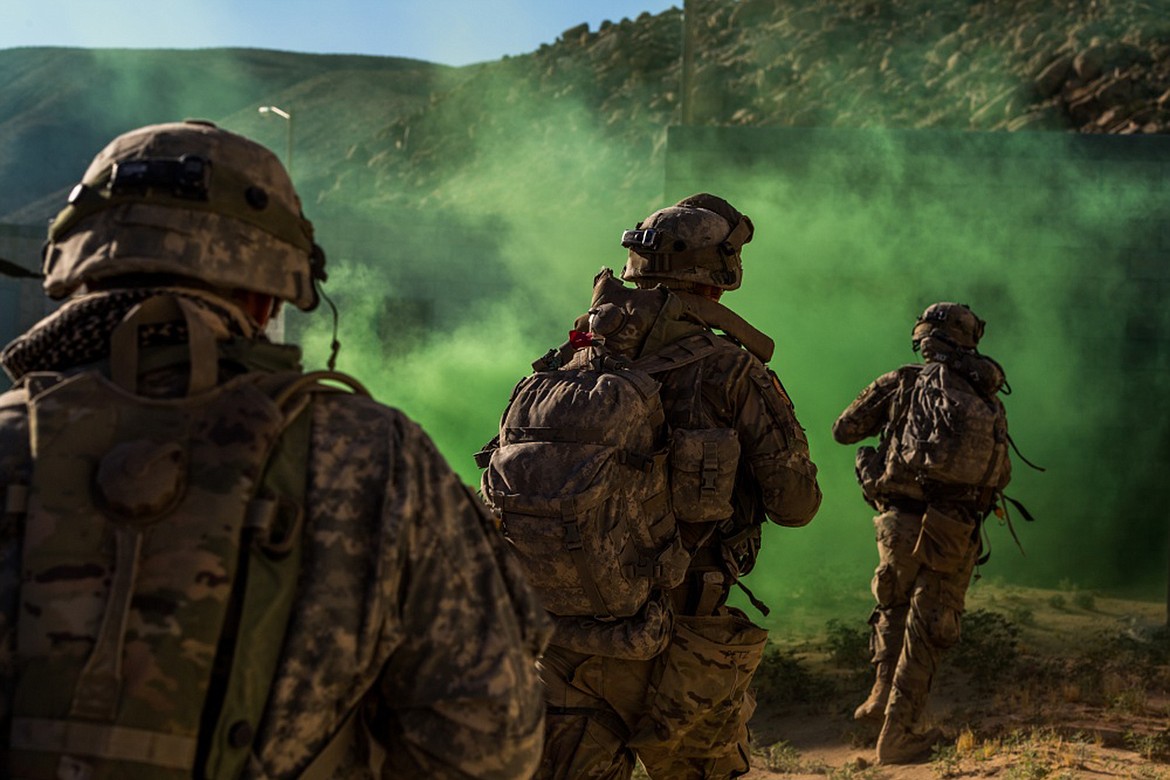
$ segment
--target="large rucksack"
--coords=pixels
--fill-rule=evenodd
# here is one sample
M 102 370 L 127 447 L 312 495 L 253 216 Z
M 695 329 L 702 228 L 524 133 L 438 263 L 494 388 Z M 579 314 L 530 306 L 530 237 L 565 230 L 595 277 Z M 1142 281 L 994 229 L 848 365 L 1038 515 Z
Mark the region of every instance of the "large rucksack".
M 984 494 L 983 501 L 1002 491 L 1011 479 L 1007 422 L 1004 406 L 995 395 L 977 390 L 960 370 L 941 362 L 930 362 L 921 368 L 905 400 L 900 430 L 893 432 L 886 464 L 886 476 L 891 480 L 909 471 L 921 485 L 943 486 L 947 489 L 973 488 Z
M 23 536 L 5 536 L 0 556 L 21 571 L 15 647 L 20 668 L 12 693 L 0 689 L 0 715 L 11 717 L 6 767 L 17 777 L 154 778 L 233 778 L 246 766 L 256 725 L 260 722 L 293 601 L 300 564 L 300 537 L 308 453 L 311 393 L 337 390 L 321 384 L 323 378 L 361 387 L 341 375 L 252 372 L 189 396 L 150 399 L 91 370 L 74 375 L 28 374 L 20 388 L 4 395 L 0 414 L 27 411 L 26 464 L 8 464 L 1 473 L 8 530 L 23 528 Z M 139 310 L 172 316 L 173 301 L 150 299 Z M 196 375 L 196 336 L 191 337 L 192 383 Z M 0 586 L 0 595 L 6 602 L 16 594 Z M 214 377 L 214 350 L 205 354 Z
M 740 444 L 732 429 L 668 430 L 656 375 L 698 361 L 722 347 L 718 335 L 702 330 L 674 342 L 659 352 L 633 360 L 597 342 L 576 352 L 566 365 L 541 368 L 518 383 L 501 419 L 498 438 L 476 458 L 485 471 L 481 483 L 483 498 L 501 517 L 502 529 L 549 612 L 569 616 L 627 617 L 639 611 L 654 590 L 676 587 L 685 575 L 690 557 L 680 538 L 677 521 L 713 521 L 729 518 Z M 624 290 L 602 281 L 594 298 L 595 324 L 617 314 L 603 303 L 616 297 L 665 296 L 665 290 Z M 628 354 L 636 340 L 616 327 L 604 337 Z M 627 312 L 650 309 L 634 305 Z

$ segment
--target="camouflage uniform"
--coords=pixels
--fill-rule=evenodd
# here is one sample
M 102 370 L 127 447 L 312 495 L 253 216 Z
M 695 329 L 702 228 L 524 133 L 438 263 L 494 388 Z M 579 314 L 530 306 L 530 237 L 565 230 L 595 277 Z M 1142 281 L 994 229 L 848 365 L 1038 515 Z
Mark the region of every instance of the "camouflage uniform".
M 979 526 L 988 509 L 986 496 L 968 487 L 935 485 L 910 478 L 881 479 L 877 488 L 860 456 L 857 471 L 868 501 L 879 511 L 874 523 L 879 562 L 872 579 L 872 591 L 877 603 L 870 620 L 872 657 L 877 679 L 869 699 L 858 708 L 855 718 L 887 724 L 882 735 L 895 726 L 908 735 L 924 711 L 931 683 L 942 653 L 958 642 L 965 596 L 980 548 Z M 899 437 L 906 404 L 923 365 L 909 364 L 876 378 L 841 414 L 833 426 L 833 436 L 838 443 L 851 444 L 880 435 L 882 440 L 872 460 L 878 465 L 886 463 L 888 447 Z M 928 509 L 954 521 L 955 543 L 943 560 L 926 561 L 915 551 Z M 969 364 L 980 366 L 994 388 L 1003 382 L 997 364 L 973 353 L 974 341 L 960 345 L 935 342 L 924 351 L 927 362 L 953 360 L 962 353 Z M 940 735 L 931 730 L 917 739 L 923 748 Z M 879 741 L 879 759 L 884 751 Z
M 913 555 L 927 503 L 921 499 L 890 493 L 877 499 L 878 514 L 873 521 L 880 560 L 871 585 L 877 604 L 871 619 L 873 630 L 873 664 L 893 681 L 893 701 L 900 702 L 894 710 L 905 713 L 911 723 L 922 711 L 940 653 L 959 640 L 959 621 L 978 546 L 975 534 L 955 571 L 944 573 L 927 568 Z M 851 444 L 879 434 L 886 425 L 897 398 L 908 393 L 921 366 L 908 365 L 877 378 L 840 416 L 833 426 L 833 436 L 841 444 Z M 952 517 L 961 517 L 975 529 L 980 514 L 974 505 L 958 502 L 934 503 L 940 510 Z
M 549 622 L 506 551 L 488 514 L 448 466 L 425 433 L 405 415 L 357 393 L 312 392 L 298 419 L 307 420 L 304 459 L 289 472 L 305 474 L 300 531 L 289 544 L 299 557 L 284 623 L 266 626 L 252 643 L 226 644 L 250 656 L 267 647 L 273 657 L 271 684 L 260 683 L 261 716 L 232 724 L 224 739 L 244 754 L 240 778 L 298 778 L 323 751 L 330 753 L 328 777 L 517 778 L 530 777 L 539 755 L 544 723 L 536 660 L 548 638 Z M 110 333 L 136 306 L 157 296 L 179 301 L 187 321 L 160 322 L 138 333 L 138 398 L 166 400 L 184 397 L 195 363 L 194 329 L 215 333 L 215 391 L 254 377 L 300 377 L 299 349 L 271 344 L 241 310 L 221 295 L 178 284 L 160 288 L 119 287 L 74 295 L 61 309 L 8 346 L 0 359 L 17 384 L 0 398 L 0 484 L 7 509 L 0 537 L 0 741 L 5 777 L 40 780 L 74 771 L 77 777 L 210 777 L 208 733 L 224 694 L 223 637 L 204 645 L 187 641 L 181 616 L 242 600 L 209 552 L 218 541 L 214 537 L 184 538 L 184 525 L 166 520 L 139 534 L 137 588 L 148 591 L 151 580 L 179 570 L 193 572 L 186 592 L 154 593 L 129 601 L 121 641 L 122 709 L 134 705 L 154 739 L 151 748 L 115 740 L 87 749 L 74 739 L 63 752 L 42 747 L 55 736 L 19 712 L 20 680 L 48 636 L 55 649 L 74 606 L 124 577 L 120 563 L 108 572 L 82 566 L 57 568 L 33 582 L 20 580 L 41 539 L 28 538 L 18 488 L 37 483 L 38 460 L 30 454 L 30 398 L 39 394 L 39 371 L 85 382 L 116 373 Z M 183 680 L 161 678 L 148 649 L 179 641 L 184 662 L 211 678 L 210 693 L 182 706 Z M 194 764 L 161 766 L 130 757 L 166 744 L 175 722 L 195 723 L 195 733 L 173 735 L 192 744 Z M 254 446 L 237 432 L 248 429 L 250 412 L 229 406 L 207 436 L 245 457 Z M 249 474 L 237 471 L 234 458 L 214 463 L 193 462 L 191 479 L 228 492 Z M 99 643 L 92 626 L 67 640 L 83 649 Z M 315 298 L 306 273 L 295 282 L 300 301 Z M 71 411 L 48 404 L 37 413 L 50 420 Z M 72 691 L 45 691 L 44 700 L 68 699 Z M 33 609 L 26 599 L 43 597 L 50 609 Z M 253 410 L 260 416 L 273 406 L 266 399 Z M 249 571 L 248 592 L 263 572 Z M 61 493 L 89 492 L 61 483 Z
M 821 495 L 805 437 L 786 392 L 763 361 L 726 336 L 712 355 L 656 376 L 662 383 L 661 395 L 669 427 L 676 428 L 728 428 L 737 431 L 741 452 L 732 500 L 734 515 L 724 523 L 680 523 L 683 541 L 693 555 L 684 581 L 657 602 L 652 601 L 641 617 L 646 647 L 625 635 L 608 650 L 613 623 L 557 617 L 557 631 L 541 666 L 548 704 L 545 751 L 538 777 L 558 780 L 631 777 L 636 755 L 652 778 L 733 778 L 749 771 L 748 722 L 755 705 L 749 686 L 768 633 L 725 603 L 732 584 L 753 567 L 764 520 L 795 527 L 808 523 L 819 507 Z M 714 325 L 757 343 L 760 334 L 720 305 L 681 290 L 671 294 L 688 302 L 682 317 L 672 308 L 638 314 L 638 319 L 656 323 L 641 346 L 641 355 L 652 355 Z M 668 624 L 662 642 L 654 641 L 662 624 Z

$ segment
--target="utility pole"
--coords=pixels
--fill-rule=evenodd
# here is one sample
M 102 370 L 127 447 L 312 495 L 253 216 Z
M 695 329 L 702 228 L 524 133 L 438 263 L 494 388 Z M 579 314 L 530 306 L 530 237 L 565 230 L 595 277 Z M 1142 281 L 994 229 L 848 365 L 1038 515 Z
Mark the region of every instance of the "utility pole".
M 697 0 L 684 0 L 683 19 L 682 61 L 680 85 L 681 99 L 681 124 L 688 127 L 694 123 L 693 90 L 695 43 L 697 28 L 695 17 Z
M 293 117 L 292 112 L 273 105 L 267 105 L 265 106 L 260 106 L 258 110 L 261 114 L 270 114 L 275 115 L 285 120 L 287 124 L 286 143 L 286 153 L 285 166 L 291 180 L 293 173 L 293 162 L 292 158 L 293 150 Z

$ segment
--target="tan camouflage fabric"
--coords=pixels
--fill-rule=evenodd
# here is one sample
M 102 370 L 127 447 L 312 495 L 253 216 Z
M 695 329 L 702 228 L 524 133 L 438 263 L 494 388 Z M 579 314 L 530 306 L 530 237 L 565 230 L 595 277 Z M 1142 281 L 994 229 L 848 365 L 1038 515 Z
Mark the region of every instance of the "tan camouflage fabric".
M 875 536 L 880 559 L 872 580 L 872 591 L 877 603 L 872 619 L 872 662 L 876 668 L 886 664 L 892 671 L 892 692 L 885 716 L 911 727 L 924 711 L 932 680 L 943 652 L 956 644 L 961 637 L 961 617 L 978 547 L 972 533 L 976 527 L 973 515 L 963 515 L 953 509 L 957 521 L 968 528 L 967 543 L 955 549 L 944 565 L 935 560 L 934 567 L 923 563 L 921 555 L 915 555 L 923 528 L 923 514 L 892 509 L 874 518 Z
M 677 585 L 685 570 L 687 558 L 667 501 L 666 455 L 657 452 L 656 432 L 664 416 L 653 376 L 639 371 L 564 370 L 536 372 L 519 382 L 500 423 L 498 442 L 482 477 L 482 495 L 501 519 L 503 530 L 528 578 L 551 614 L 625 618 L 641 610 L 653 588 Z
M 151 759 L 177 778 L 192 773 L 201 713 L 188 702 L 202 701 L 209 684 L 219 636 L 227 614 L 244 524 L 267 458 L 283 427 L 283 414 L 246 374 L 202 396 L 141 403 L 94 372 L 83 372 L 43 389 L 47 377 L 34 375 L 26 382 L 36 457 L 21 554 L 21 606 L 16 647 L 21 663 L 15 694 L 8 769 L 14 777 L 51 777 L 60 761 L 100 765 L 87 775 L 95 779 L 133 777 L 136 767 L 121 760 Z M 95 746 L 117 739 L 151 748 Z M 81 751 L 102 750 L 104 761 L 92 762 Z
M 549 705 L 545 752 L 538 778 L 629 778 L 637 755 L 653 778 L 732 777 L 747 771 L 749 754 L 746 722 L 754 706 L 748 685 L 767 632 L 724 605 L 735 575 L 750 571 L 755 553 L 736 561 L 723 548 L 711 522 L 680 522 L 680 532 L 692 556 L 684 582 L 667 593 L 675 619 L 662 651 L 648 659 L 614 657 L 616 652 L 580 652 L 553 644 L 541 665 Z M 727 526 L 751 531 L 768 520 L 787 527 L 808 524 L 820 505 L 821 495 L 806 439 L 788 396 L 776 376 L 763 363 L 732 340 L 719 337 L 717 349 L 703 359 L 657 375 L 667 421 L 675 429 L 735 431 L 740 453 L 733 491 L 732 517 Z M 685 314 L 670 295 L 641 347 L 641 355 L 655 354 L 707 328 Z M 558 624 L 557 638 L 571 635 Z M 687 691 L 703 692 L 699 698 L 688 698 Z
M 766 645 L 767 633 L 736 610 L 721 606 L 717 614 L 700 617 L 676 616 L 674 633 L 666 651 L 656 659 L 638 661 L 578 653 L 551 646 L 542 663 L 549 711 L 544 760 L 536 777 L 549 780 L 630 778 L 636 755 L 651 778 L 666 780 L 696 780 L 735 777 L 748 771 L 750 750 L 747 724 L 756 706 L 749 685 Z
M 959 641 L 965 596 L 979 550 L 978 527 L 983 513 L 974 501 L 933 499 L 929 503 L 909 472 L 891 480 L 888 468 L 882 480 L 888 444 L 902 434 L 890 420 L 900 420 L 922 366 L 907 365 L 876 378 L 842 413 L 833 425 L 833 437 L 841 444 L 852 444 L 881 434 L 882 440 L 872 454 L 867 467 L 864 451 L 858 454 L 858 476 L 867 497 L 880 511 L 873 521 L 879 560 L 871 586 L 877 604 L 870 619 L 872 660 L 879 677 L 893 688 L 885 712 L 886 720 L 912 728 L 924 710 L 934 674 L 943 652 Z
M 244 289 L 272 295 L 307 310 L 317 304 L 310 261 L 313 227 L 302 215 L 300 202 L 288 175 L 276 154 L 259 144 L 206 122 L 187 121 L 142 127 L 115 138 L 92 160 L 76 192 L 88 197 L 75 198 L 58 216 L 58 225 L 69 225 L 67 230 L 51 230 L 44 257 L 45 290 L 52 298 L 65 298 L 83 285 L 128 274 L 168 274 L 197 279 L 225 290 Z M 112 167 L 129 161 L 176 158 L 193 154 L 211 161 L 207 201 L 176 197 L 157 187 L 143 193 L 111 196 L 107 188 Z M 91 200 L 99 203 L 95 211 L 86 206 Z
M 543 704 L 535 661 L 549 636 L 549 622 L 508 555 L 490 518 L 419 427 L 400 412 L 363 397 L 337 393 L 315 397 L 311 409 L 301 570 L 284 636 L 271 637 L 280 643 L 275 675 L 261 719 L 248 725 L 252 748 L 242 778 L 296 778 L 353 712 L 361 712 L 362 731 L 385 751 L 384 778 L 521 778 L 534 771 L 541 747 Z M 0 397 L 0 505 L 6 508 L 0 540 L 0 746 L 7 751 L 13 698 L 29 659 L 16 655 L 16 639 L 30 628 L 18 606 L 23 535 L 22 488 L 36 478 L 27 447 L 29 419 L 22 386 Z M 167 599 L 130 605 L 131 622 L 167 641 L 184 641 L 181 619 L 162 620 Z M 365 738 L 348 746 L 334 778 L 371 779 Z M 220 347 L 233 354 L 233 364 L 249 365 L 249 342 L 271 351 L 271 346 L 237 339 Z M 149 666 L 127 651 L 122 668 L 149 678 Z M 200 555 L 186 555 L 179 536 L 174 554 L 186 566 L 199 567 Z M 206 569 L 208 587 L 219 588 L 228 572 Z M 152 727 L 168 729 L 176 716 L 157 712 Z M 67 597 L 54 609 L 63 621 L 71 617 Z M 234 470 L 219 462 L 201 466 L 222 468 L 223 479 L 231 479 Z M 206 648 L 192 647 L 192 657 L 206 660 Z M 164 777 L 145 770 L 127 777 Z M 58 777 L 53 773 L 28 775 L 29 780 Z M 65 483 L 63 494 L 79 483 Z
M 908 406 L 908 416 L 898 441 L 898 456 L 924 479 L 954 485 L 973 485 L 999 490 L 1010 482 L 1011 474 L 1006 413 L 999 397 L 976 390 L 958 367 L 952 367 L 944 363 L 928 362 L 919 373 Z

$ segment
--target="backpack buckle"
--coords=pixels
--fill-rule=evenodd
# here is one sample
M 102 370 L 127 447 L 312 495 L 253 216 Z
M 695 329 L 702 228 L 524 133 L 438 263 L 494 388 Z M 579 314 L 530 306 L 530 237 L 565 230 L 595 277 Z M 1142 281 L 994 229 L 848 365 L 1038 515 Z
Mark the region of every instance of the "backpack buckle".
M 569 551 L 577 551 L 583 549 L 583 542 L 579 527 L 574 520 L 565 520 L 563 525 L 565 529 L 564 542 L 565 540 L 565 549 Z

